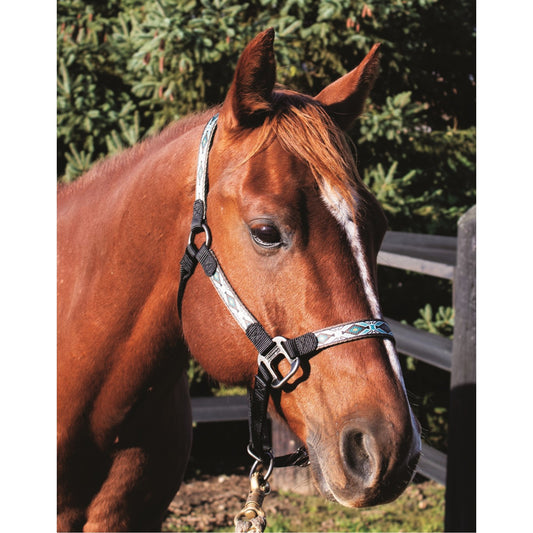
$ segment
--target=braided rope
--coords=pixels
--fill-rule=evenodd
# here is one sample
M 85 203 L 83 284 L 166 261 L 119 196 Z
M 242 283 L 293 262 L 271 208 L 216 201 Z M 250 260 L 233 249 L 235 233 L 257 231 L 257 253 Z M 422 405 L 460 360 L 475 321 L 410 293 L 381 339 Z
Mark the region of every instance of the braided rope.
M 258 516 L 249 520 L 235 520 L 235 533 L 263 533 L 266 527 L 266 518 L 263 516 Z

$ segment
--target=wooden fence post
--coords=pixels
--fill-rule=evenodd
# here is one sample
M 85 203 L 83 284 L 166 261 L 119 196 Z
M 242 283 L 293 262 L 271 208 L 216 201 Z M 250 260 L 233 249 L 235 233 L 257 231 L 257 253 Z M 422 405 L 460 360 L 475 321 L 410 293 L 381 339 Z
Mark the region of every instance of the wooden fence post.
M 475 206 L 461 217 L 458 224 L 458 238 L 457 263 L 455 271 L 453 292 L 455 313 L 455 323 L 452 353 L 452 364 L 450 388 L 450 399 L 446 499 L 445 532 L 476 532 L 476 352 L 476 212 Z

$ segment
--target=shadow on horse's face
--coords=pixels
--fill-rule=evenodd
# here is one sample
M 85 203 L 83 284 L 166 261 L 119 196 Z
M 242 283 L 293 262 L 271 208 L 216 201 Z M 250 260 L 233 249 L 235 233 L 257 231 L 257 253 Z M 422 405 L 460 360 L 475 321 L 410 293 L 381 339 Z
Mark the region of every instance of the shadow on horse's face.
M 385 219 L 377 203 L 360 182 L 353 159 L 334 120 L 345 116 L 342 101 L 358 113 L 378 67 L 374 49 L 367 57 L 350 83 L 334 83 L 315 99 L 272 88 L 272 72 L 255 78 L 263 66 L 271 64 L 271 38 L 267 31 L 250 44 L 239 62 L 233 86 L 224 104 L 209 160 L 209 220 L 215 253 L 236 293 L 270 335 L 291 338 L 335 324 L 381 316 L 376 289 L 376 257 L 385 229 Z M 287 386 L 272 395 L 274 407 L 308 448 L 315 481 L 324 495 L 348 506 L 366 506 L 390 501 L 400 494 L 412 477 L 420 451 L 419 427 L 409 407 L 394 344 L 389 340 L 370 338 L 322 349 L 297 371 Z M 210 375 L 221 381 L 251 383 L 257 368 L 257 352 L 239 329 L 205 277 L 192 277 L 183 302 L 183 333 L 191 351 Z M 280 371 L 288 372 L 288 361 L 280 362 Z

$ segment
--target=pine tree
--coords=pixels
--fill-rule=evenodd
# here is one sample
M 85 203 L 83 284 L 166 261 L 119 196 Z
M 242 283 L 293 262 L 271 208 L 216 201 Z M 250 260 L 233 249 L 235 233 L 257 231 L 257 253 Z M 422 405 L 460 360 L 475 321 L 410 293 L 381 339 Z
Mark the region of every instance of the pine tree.
M 264 0 L 248 4 L 233 0 L 109 0 L 105 2 L 58 1 L 58 168 L 62 180 L 70 181 L 87 169 L 94 160 L 133 144 L 182 116 L 220 102 L 228 89 L 239 53 L 255 34 L 268 26 L 275 27 L 279 82 L 308 94 L 317 94 L 322 87 L 354 67 L 375 42 L 382 42 L 382 71 L 366 112 L 351 134 L 358 147 L 358 155 L 365 181 L 381 199 L 393 228 L 454 234 L 456 220 L 475 200 L 475 33 L 475 3 L 464 0 L 397 0 L 386 2 L 365 2 L 358 0 L 325 0 L 310 2 L 303 0 Z
M 186 114 L 221 102 L 229 86 L 239 53 L 255 34 L 272 25 L 277 33 L 278 81 L 308 94 L 317 94 L 323 86 L 350 70 L 376 42 L 382 42 L 382 72 L 366 112 L 351 134 L 358 147 L 358 155 L 364 178 L 383 204 L 393 228 L 454 234 L 456 220 L 475 200 L 475 77 L 474 3 L 467 0 L 401 0 L 368 3 L 358 0 L 322 0 L 314 3 L 303 0 L 262 0 L 253 4 L 229 0 L 109 0 L 105 2 L 58 1 L 58 170 L 64 181 L 70 181 L 86 170 L 94 160 L 131 145 Z

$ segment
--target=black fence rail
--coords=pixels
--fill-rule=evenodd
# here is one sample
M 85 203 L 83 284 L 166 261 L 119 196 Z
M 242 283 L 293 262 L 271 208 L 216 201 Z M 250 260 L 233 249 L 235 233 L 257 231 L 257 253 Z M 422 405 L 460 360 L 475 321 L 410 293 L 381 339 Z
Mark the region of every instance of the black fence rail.
M 387 233 L 378 256 L 378 264 L 451 280 L 453 284 L 453 304 L 455 312 L 455 324 L 453 341 L 449 339 L 408 326 L 390 318 L 386 318 L 395 336 L 397 349 L 400 354 L 407 355 L 451 373 L 448 448 L 448 456 L 424 443 L 417 472 L 446 486 L 445 531 L 475 531 L 476 517 L 476 477 L 475 388 L 476 297 L 475 284 L 476 258 L 476 213 L 474 205 L 459 221 L 457 237 L 452 237 L 392 232 Z M 248 416 L 247 396 L 192 398 L 193 421 L 198 422 L 213 422 L 246 420 Z M 276 453 L 286 453 L 298 444 L 297 439 L 289 430 L 278 423 L 273 423 L 272 437 L 276 444 Z M 302 474 L 286 472 L 289 477 Z M 289 443 L 287 450 L 283 449 L 285 443 Z

